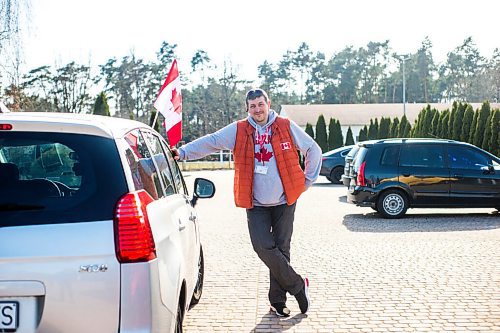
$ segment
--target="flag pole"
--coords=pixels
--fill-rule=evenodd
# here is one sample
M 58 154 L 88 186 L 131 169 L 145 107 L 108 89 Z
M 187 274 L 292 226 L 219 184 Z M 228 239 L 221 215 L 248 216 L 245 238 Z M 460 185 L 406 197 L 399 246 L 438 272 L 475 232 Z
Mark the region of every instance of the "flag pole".
M 152 124 L 149 125 L 154 129 L 154 127 L 158 118 L 159 111 L 157 109 L 155 115 L 155 116 L 153 121 Z

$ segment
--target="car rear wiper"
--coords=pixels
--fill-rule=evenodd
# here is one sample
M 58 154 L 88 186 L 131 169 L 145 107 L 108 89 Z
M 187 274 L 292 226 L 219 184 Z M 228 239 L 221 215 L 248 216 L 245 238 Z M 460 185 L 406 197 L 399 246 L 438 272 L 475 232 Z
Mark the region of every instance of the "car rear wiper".
M 29 204 L 25 204 L 5 203 L 0 203 L 0 211 L 11 211 L 32 210 L 41 210 L 46 208 L 46 207 L 42 205 Z

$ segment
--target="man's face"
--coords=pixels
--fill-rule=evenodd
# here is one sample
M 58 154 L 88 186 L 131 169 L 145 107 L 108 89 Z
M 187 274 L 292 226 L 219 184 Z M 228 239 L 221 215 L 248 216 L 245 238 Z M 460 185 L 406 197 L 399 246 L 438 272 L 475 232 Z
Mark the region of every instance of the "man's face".
M 248 112 L 255 122 L 261 126 L 265 125 L 267 123 L 269 112 L 270 105 L 270 101 L 266 101 L 264 95 L 252 100 L 248 100 Z

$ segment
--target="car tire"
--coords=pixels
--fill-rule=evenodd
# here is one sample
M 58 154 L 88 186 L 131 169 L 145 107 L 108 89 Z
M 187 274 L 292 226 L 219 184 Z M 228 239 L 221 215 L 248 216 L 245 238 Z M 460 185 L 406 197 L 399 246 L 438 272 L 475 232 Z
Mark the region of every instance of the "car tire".
M 191 308 L 198 304 L 201 298 L 203 289 L 204 275 L 204 259 L 203 250 L 201 246 L 200 247 L 200 254 L 198 262 L 198 277 L 193 294 L 191 299 L 189 308 Z
M 341 178 L 344 171 L 344 168 L 339 166 L 340 167 L 335 167 L 331 172 L 329 177 L 327 177 L 329 181 L 335 184 L 340 184 L 341 182 Z
M 176 316 L 175 333 L 182 333 L 183 331 L 183 313 L 182 304 L 183 303 L 179 302 L 177 311 Z
M 402 217 L 406 212 L 409 206 L 408 199 L 402 191 L 393 189 L 383 192 L 379 197 L 377 203 L 378 212 L 385 218 L 394 219 Z

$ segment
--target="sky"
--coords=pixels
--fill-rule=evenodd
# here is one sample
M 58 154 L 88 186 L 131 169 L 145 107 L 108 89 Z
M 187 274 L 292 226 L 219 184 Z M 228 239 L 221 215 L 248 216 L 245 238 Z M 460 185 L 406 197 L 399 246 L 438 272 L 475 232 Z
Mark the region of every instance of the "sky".
M 276 64 L 287 50 L 295 51 L 302 42 L 306 42 L 314 52 L 321 51 L 329 58 L 347 46 L 364 47 L 369 41 L 378 42 L 388 40 L 393 52 L 404 54 L 416 52 L 427 35 L 433 44 L 432 53 L 436 62 L 446 61 L 446 55 L 462 43 L 468 36 L 472 37 L 482 56 L 491 57 L 495 48 L 500 48 L 500 29 L 498 24 L 499 0 L 342 0 L 254 0 L 250 1 L 228 0 L 31 0 L 31 22 L 24 27 L 24 68 L 28 70 L 43 65 L 64 65 L 72 61 L 97 67 L 113 57 L 120 58 L 133 53 L 138 57 L 147 60 L 154 60 L 163 41 L 177 45 L 179 68 L 182 72 L 189 73 L 191 58 L 198 49 L 204 50 L 217 66 L 228 60 L 237 68 L 242 77 L 252 80 L 257 79 L 257 68 L 265 59 Z

